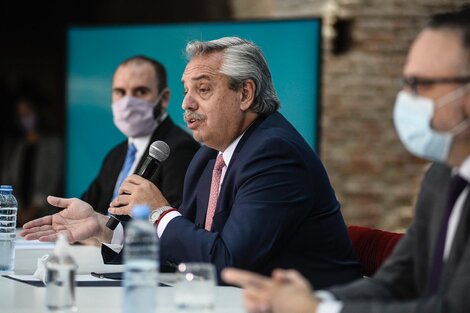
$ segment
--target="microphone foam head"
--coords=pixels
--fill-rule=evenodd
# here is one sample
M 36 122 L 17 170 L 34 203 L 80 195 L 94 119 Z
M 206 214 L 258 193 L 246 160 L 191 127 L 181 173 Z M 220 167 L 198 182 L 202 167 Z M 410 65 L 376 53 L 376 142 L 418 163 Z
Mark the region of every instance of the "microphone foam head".
M 149 149 L 149 155 L 153 158 L 160 162 L 161 162 L 165 161 L 168 157 L 170 153 L 170 149 L 168 145 L 168 144 L 163 141 L 156 141 L 151 144 L 151 145 Z

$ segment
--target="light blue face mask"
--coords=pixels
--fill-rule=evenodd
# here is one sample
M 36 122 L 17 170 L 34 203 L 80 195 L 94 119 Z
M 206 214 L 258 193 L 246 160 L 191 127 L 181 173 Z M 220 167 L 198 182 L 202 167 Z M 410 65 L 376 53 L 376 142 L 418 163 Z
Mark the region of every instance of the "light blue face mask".
M 448 158 L 453 138 L 468 126 L 469 120 L 465 120 L 452 129 L 445 132 L 437 131 L 431 128 L 431 122 L 436 108 L 445 105 L 454 101 L 465 94 L 465 90 L 460 88 L 439 99 L 436 104 L 430 99 L 424 97 L 412 95 L 411 93 L 404 91 L 400 91 L 397 96 L 394 109 L 394 123 L 401 141 L 409 152 L 417 156 L 433 161 L 446 162 Z

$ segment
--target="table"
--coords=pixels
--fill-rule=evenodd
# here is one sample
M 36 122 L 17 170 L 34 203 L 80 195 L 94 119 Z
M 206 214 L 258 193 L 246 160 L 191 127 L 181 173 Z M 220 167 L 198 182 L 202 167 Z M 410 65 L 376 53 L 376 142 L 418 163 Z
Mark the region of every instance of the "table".
M 36 287 L 0 276 L 0 312 L 5 313 L 37 313 L 48 312 L 45 303 L 45 287 Z M 122 312 L 122 287 L 76 287 L 76 302 L 79 313 L 105 313 L 109 312 L 116 313 Z M 122 271 L 122 265 L 104 265 L 98 247 L 86 246 L 71 246 L 71 253 L 79 265 L 78 274 L 88 274 L 92 271 L 104 272 Z M 216 287 L 216 313 L 241 313 L 245 312 L 242 305 L 242 293 L 240 289 L 233 287 Z M 52 251 L 46 246 L 38 245 L 38 248 L 16 249 L 15 274 L 31 274 L 35 271 L 38 258 Z M 158 313 L 171 313 L 176 312 L 173 302 L 173 287 L 158 287 L 156 292 Z M 21 243 L 22 238 L 18 239 Z

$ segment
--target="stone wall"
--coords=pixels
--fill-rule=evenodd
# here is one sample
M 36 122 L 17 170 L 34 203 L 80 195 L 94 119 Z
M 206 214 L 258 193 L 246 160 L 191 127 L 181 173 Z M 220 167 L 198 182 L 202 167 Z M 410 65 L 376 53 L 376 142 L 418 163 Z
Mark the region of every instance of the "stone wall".
M 408 226 L 413 214 L 413 206 L 422 176 L 429 164 L 410 155 L 402 146 L 393 127 L 392 115 L 395 96 L 400 88 L 400 78 L 407 51 L 412 40 L 420 30 L 429 14 L 457 7 L 468 1 L 446 0 L 344 0 L 329 1 L 321 0 L 232 0 L 232 11 L 235 18 L 272 18 L 316 16 L 324 16 L 326 3 L 343 20 L 348 20 L 351 40 L 349 48 L 341 54 L 333 53 L 332 39 L 326 36 L 331 19 L 324 18 L 322 95 L 321 142 L 320 154 L 342 206 L 342 210 L 347 223 L 381 228 L 391 230 L 403 230 Z

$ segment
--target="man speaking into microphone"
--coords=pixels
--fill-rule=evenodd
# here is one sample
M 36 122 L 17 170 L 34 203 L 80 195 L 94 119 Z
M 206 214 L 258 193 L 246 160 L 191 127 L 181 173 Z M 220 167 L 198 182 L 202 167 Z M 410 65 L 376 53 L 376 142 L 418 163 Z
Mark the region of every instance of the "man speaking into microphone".
M 147 180 L 151 180 L 151 178 L 155 176 L 160 165 L 160 164 L 168 158 L 170 154 L 170 148 L 165 142 L 161 141 L 156 141 L 152 143 L 149 149 L 149 153 L 143 161 L 142 165 L 138 169 L 136 173 L 139 176 Z M 106 225 L 106 226 L 112 230 L 116 230 L 115 229 L 121 221 L 119 218 L 112 214 Z
M 195 139 L 203 144 L 190 163 L 184 180 L 183 203 L 175 209 L 157 187 L 148 180 L 136 175 L 129 176 L 120 187 L 118 196 L 111 204 L 109 212 L 113 214 L 128 214 L 136 203 L 146 203 L 153 209 L 151 220 L 160 239 L 160 264 L 187 262 L 209 262 L 215 264 L 218 274 L 224 267 L 234 266 L 269 275 L 274 268 L 294 268 L 301 272 L 315 286 L 320 288 L 347 282 L 360 277 L 359 263 L 355 258 L 338 202 L 325 170 L 319 158 L 296 130 L 278 111 L 280 103 L 273 86 L 270 71 L 261 50 L 252 42 L 235 37 L 228 37 L 208 42 L 196 41 L 188 43 L 186 50 L 189 61 L 182 76 L 185 97 L 182 104 L 185 120 Z M 89 205 L 80 200 L 49 197 L 49 203 L 65 209 L 61 213 L 26 223 L 22 234 L 27 239 L 54 240 L 59 232 L 66 232 L 70 240 L 79 240 L 86 236 L 94 236 L 104 243 L 102 251 L 105 261 L 119 261 L 122 244 L 122 224 L 113 232 L 104 226 L 109 217 L 95 215 Z

